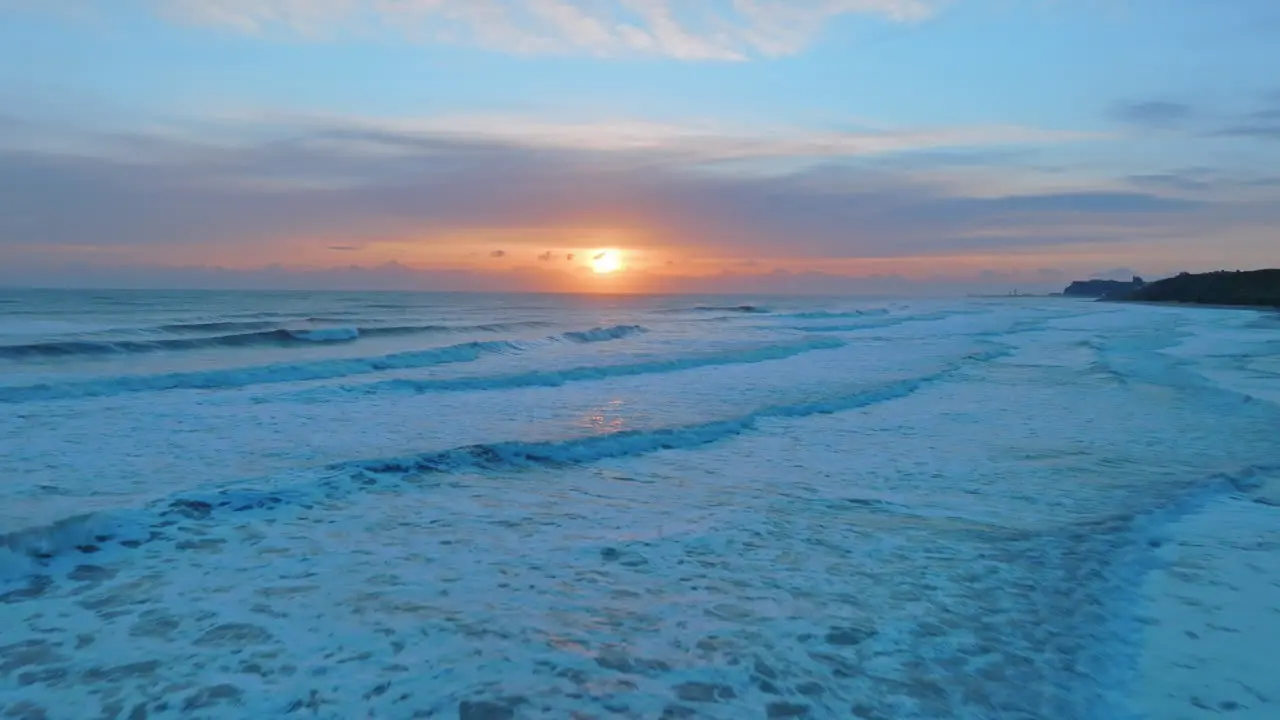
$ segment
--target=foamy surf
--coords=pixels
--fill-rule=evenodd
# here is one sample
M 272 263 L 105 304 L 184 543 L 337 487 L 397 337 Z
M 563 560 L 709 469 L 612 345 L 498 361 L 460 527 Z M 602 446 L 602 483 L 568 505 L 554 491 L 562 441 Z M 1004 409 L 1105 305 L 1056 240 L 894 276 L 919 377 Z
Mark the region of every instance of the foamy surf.
M 25 713 L 171 717 L 632 717 L 993 718 L 1268 717 L 1272 703 L 1251 660 L 1275 628 L 1262 591 L 1277 577 L 1264 548 L 1275 492 L 1277 406 L 1265 391 L 1268 344 L 1252 315 L 1037 300 L 853 304 L 670 299 L 517 302 L 433 296 L 315 295 L 285 309 L 248 294 L 168 314 L 131 297 L 147 320 L 31 316 L 30 333 L 0 336 L 4 345 L 89 340 L 88 329 L 133 328 L 131 340 L 183 340 L 266 330 L 307 317 L 338 335 L 292 344 L 0 360 L 4 392 L 26 388 L 0 415 L 0 500 L 0 703 Z M 450 342 L 442 330 L 371 335 L 365 328 L 471 327 Z M 241 321 L 265 327 L 196 327 Z M 120 375 L 117 355 L 137 366 Z
M 596 381 L 641 375 L 665 374 L 706 367 L 767 362 L 785 359 L 808 352 L 836 349 L 845 346 L 844 341 L 828 338 L 819 338 L 800 342 L 753 346 L 733 350 L 664 357 L 640 362 L 574 367 L 524 373 L 431 380 L 397 379 L 379 381 L 357 385 L 344 385 L 317 391 L 304 392 L 301 396 L 310 399 L 330 398 L 334 391 L 370 395 L 398 393 L 418 393 L 499 390 L 529 387 L 558 387 L 568 383 Z
M 420 351 L 412 351 L 372 357 L 360 357 L 243 367 L 226 370 L 167 373 L 150 375 L 113 377 L 81 382 L 48 383 L 26 386 L 0 386 L 0 403 L 9 403 L 98 397 L 149 391 L 228 389 L 257 385 L 324 380 L 396 370 L 415 369 L 444 364 L 471 362 L 487 354 L 524 352 L 535 346 L 530 343 L 497 340 L 465 343 Z M 549 340 L 561 339 L 579 343 L 605 342 L 627 338 L 645 330 L 639 326 L 620 326 L 568 332 Z M 338 328 L 303 332 L 290 330 L 287 336 L 310 343 L 346 342 L 358 338 L 359 332 L 351 329 Z
M 258 321 L 254 322 L 208 322 L 135 328 L 114 328 L 102 333 L 125 337 L 69 340 L 0 345 L 0 358 L 31 360 L 201 350 L 301 346 L 316 343 L 352 343 L 362 337 L 383 337 L 475 332 L 492 333 L 531 327 L 542 327 L 547 323 L 492 323 L 476 325 L 410 325 L 334 326 L 312 327 Z M 598 328 L 593 330 L 566 334 L 577 340 L 594 332 L 616 339 L 640 331 L 633 328 Z M 129 339 L 156 334 L 190 334 L 198 337 Z M 307 322 L 339 322 L 327 319 L 311 319 Z M 227 331 L 231 334 L 207 334 Z

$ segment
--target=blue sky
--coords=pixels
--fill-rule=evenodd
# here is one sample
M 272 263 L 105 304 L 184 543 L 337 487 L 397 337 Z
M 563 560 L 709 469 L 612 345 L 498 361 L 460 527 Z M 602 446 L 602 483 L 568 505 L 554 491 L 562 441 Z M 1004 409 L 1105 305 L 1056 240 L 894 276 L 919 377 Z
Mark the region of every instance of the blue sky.
M 1280 264 L 1280 77 L 1280 5 L 1269 0 L 786 0 L 0 0 L 0 187 L 0 253 L 8 257 L 0 282 L 207 282 L 211 274 L 263 279 L 287 271 L 317 283 L 345 282 L 331 268 L 363 266 L 417 271 L 425 285 L 487 289 L 573 288 L 593 279 L 581 261 L 548 262 L 606 247 L 622 251 L 627 271 L 610 281 L 619 289 L 785 286 L 808 273 L 932 283 L 1023 284 L 1133 267 L 1147 273 Z

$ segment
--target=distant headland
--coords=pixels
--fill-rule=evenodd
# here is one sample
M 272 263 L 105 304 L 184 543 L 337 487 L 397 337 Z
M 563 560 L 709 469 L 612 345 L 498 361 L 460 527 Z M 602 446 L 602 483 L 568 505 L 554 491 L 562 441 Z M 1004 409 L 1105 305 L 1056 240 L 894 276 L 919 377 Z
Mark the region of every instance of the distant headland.
M 1064 290 L 1063 295 L 1074 297 L 1089 297 L 1109 301 L 1178 303 L 1249 307 L 1280 307 L 1280 268 L 1250 271 L 1219 271 L 1195 274 L 1185 272 L 1169 278 L 1149 283 L 1136 276 L 1131 281 L 1093 280 L 1074 282 Z
M 1145 281 L 1140 277 L 1134 276 L 1131 281 L 1124 281 L 1095 279 L 1073 282 L 1064 290 L 1062 294 L 1069 297 L 1116 298 L 1122 295 L 1126 295 L 1144 287 Z

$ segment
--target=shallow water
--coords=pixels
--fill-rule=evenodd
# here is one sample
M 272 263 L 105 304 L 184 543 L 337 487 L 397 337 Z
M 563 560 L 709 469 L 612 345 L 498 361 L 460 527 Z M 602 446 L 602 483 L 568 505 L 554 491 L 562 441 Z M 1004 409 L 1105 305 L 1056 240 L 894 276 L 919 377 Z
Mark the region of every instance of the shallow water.
M 1170 524 L 1221 495 L 1243 492 L 1280 467 L 1275 359 L 1280 338 L 1260 313 L 1098 304 L 1055 299 L 906 301 L 721 298 L 575 298 L 377 294 L 69 293 L 9 293 L 0 322 L 0 534 L 0 706 L 51 717 L 536 717 L 1125 718 L 1139 715 L 1130 701 L 1145 603 L 1138 591 Z

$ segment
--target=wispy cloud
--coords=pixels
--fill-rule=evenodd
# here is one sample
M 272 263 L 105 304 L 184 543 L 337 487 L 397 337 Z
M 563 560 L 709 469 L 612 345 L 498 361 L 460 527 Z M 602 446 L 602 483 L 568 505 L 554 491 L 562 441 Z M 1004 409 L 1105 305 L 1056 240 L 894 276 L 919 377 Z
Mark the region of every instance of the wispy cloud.
M 1280 91 L 1265 94 L 1254 111 L 1237 116 L 1229 125 L 1212 132 L 1211 136 L 1243 138 L 1266 141 L 1280 141 Z
M 791 55 L 805 49 L 829 23 L 843 16 L 863 15 L 895 22 L 918 22 L 934 16 L 944 0 L 736 0 L 721 2 L 705 0 L 148 0 L 158 12 L 171 20 L 256 35 L 282 32 L 316 39 L 331 37 L 354 28 L 393 30 L 418 41 L 473 45 L 497 51 L 536 54 L 586 54 L 598 56 L 650 55 L 687 60 L 733 60 Z
M 1181 126 L 1194 117 L 1196 112 L 1194 107 L 1185 103 L 1160 100 L 1122 103 L 1112 108 L 1112 115 L 1124 122 L 1154 128 L 1169 129 Z
M 1131 175 L 1127 178 L 1130 183 L 1139 187 L 1151 189 L 1166 189 L 1191 192 L 1212 189 L 1213 183 L 1192 173 L 1174 173 L 1156 173 Z
M 1015 157 L 1007 148 L 1107 139 L 1107 135 L 1091 132 L 1008 125 L 861 128 L 856 130 L 816 130 L 782 126 L 744 128 L 722 123 L 663 123 L 632 121 L 564 122 L 509 116 L 447 116 L 407 119 L 385 119 L 295 115 L 291 116 L 245 116 L 240 120 L 256 123 L 283 123 L 293 127 L 310 127 L 333 144 L 361 145 L 370 152 L 385 143 L 431 143 L 442 139 L 555 150 L 612 153 L 615 157 L 642 156 L 648 163 L 662 157 L 682 163 L 714 163 L 738 160 L 833 159 L 947 149 L 987 149 L 986 162 L 990 162 L 997 149 L 1004 148 L 1004 157 Z
M 218 140 L 210 132 L 116 137 L 91 154 L 86 141 L 74 143 L 75 152 L 0 150 L 0 184 L 13 190 L 0 196 L 0 241 L 10 248 L 38 246 L 190 248 L 192 252 L 223 253 L 231 245 L 257 250 L 305 241 L 323 249 L 383 242 L 413 243 L 419 250 L 467 236 L 475 243 L 528 232 L 529 258 L 545 248 L 548 233 L 571 237 L 587 228 L 627 231 L 629 247 L 675 245 L 733 256 L 882 257 L 1157 237 L 1173 228 L 1186 228 L 1204 205 L 1151 193 L 1108 190 L 1043 191 L 981 197 L 944 187 L 913 170 L 866 166 L 833 156 L 821 164 L 744 172 L 708 171 L 700 155 L 683 159 L 666 149 L 626 150 L 580 149 L 453 133 L 378 131 L 336 122 L 327 126 L 314 123 Z
M 212 265 L 162 266 L 143 264 L 93 266 L 80 263 L 48 262 L 15 266 L 0 266 L 0 286 L 30 284 L 34 275 L 44 287 L 91 287 L 255 289 L 404 290 L 511 292 L 563 292 L 584 287 L 582 278 L 562 268 L 543 267 L 494 271 L 422 269 L 395 263 L 366 266 L 353 265 L 312 270 L 272 266 L 250 269 L 231 269 Z M 610 278 L 608 291 L 635 290 L 658 293 L 828 295 L 868 294 L 878 296 L 954 294 L 996 290 L 1002 292 L 1013 288 L 1059 290 L 1069 277 L 1082 276 L 1054 268 L 1030 270 L 1013 267 L 1002 271 L 965 267 L 868 267 L 858 274 L 760 267 L 741 264 L 709 275 L 658 274 L 628 270 L 627 276 Z
M 1234 137 L 1273 141 L 1280 141 L 1280 122 L 1273 123 L 1262 123 L 1231 126 L 1216 132 L 1215 135 L 1222 137 Z

